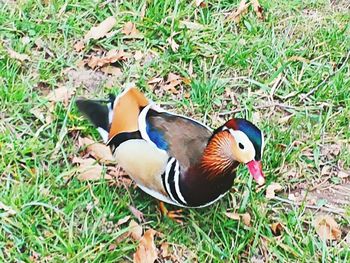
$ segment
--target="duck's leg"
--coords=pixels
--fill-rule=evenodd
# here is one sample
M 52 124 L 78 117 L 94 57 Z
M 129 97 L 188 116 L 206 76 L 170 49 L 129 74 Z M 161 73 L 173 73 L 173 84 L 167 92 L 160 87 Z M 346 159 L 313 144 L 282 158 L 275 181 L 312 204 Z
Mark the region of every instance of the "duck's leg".
M 182 224 L 183 222 L 183 220 L 181 220 L 185 217 L 182 214 L 182 209 L 181 209 L 170 211 L 166 208 L 164 202 L 160 201 L 159 202 L 159 208 L 163 216 L 165 216 L 173 220 L 178 223 Z

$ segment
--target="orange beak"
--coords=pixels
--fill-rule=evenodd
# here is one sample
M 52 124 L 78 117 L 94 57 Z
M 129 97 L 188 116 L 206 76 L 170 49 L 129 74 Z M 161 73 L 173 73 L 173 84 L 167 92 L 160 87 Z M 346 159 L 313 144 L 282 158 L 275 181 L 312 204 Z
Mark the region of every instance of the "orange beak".
M 246 164 L 250 173 L 253 177 L 256 182 L 260 185 L 263 185 L 265 182 L 265 178 L 262 169 L 262 165 L 261 161 L 257 161 L 253 160 Z

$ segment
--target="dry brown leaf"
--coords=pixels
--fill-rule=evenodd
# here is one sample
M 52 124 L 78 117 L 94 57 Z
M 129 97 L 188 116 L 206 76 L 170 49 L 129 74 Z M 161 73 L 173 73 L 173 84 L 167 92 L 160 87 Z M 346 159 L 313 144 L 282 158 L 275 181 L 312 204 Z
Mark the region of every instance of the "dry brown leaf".
M 143 53 L 140 51 L 136 51 L 134 55 L 134 59 L 137 61 L 142 59 L 143 57 Z
M 275 196 L 275 192 L 277 192 L 281 190 L 282 190 L 282 186 L 278 183 L 272 182 L 274 183 L 272 183 L 267 187 L 266 192 L 266 198 L 269 199 L 273 199 Z
M 258 0 L 251 0 L 252 5 L 255 12 L 258 18 L 262 20 L 264 19 L 263 10 L 263 9 L 260 4 Z
M 142 228 L 143 227 L 139 225 L 136 221 L 132 220 L 131 220 L 129 224 L 129 232 L 132 238 L 137 241 L 141 239 L 143 231 Z
M 251 217 L 249 213 L 245 213 L 241 215 L 242 217 L 242 222 L 247 226 L 251 226 L 250 221 L 251 221 Z
M 128 220 L 129 222 L 130 216 L 126 216 L 118 220 L 117 225 L 118 226 L 123 224 L 127 222 Z
M 1 202 L 0 203 L 0 210 L 4 210 L 5 212 L 0 214 L 2 214 L 2 217 L 11 216 L 11 215 L 15 215 L 17 212 L 10 207 Z
M 229 15 L 228 19 L 232 20 L 236 23 L 239 23 L 242 17 L 247 13 L 250 3 L 246 3 L 246 0 L 241 0 L 241 1 L 236 11 L 233 12 Z
M 140 18 L 143 19 L 145 16 L 147 4 L 147 2 L 146 0 L 143 6 L 142 6 L 140 14 Z
M 315 217 L 314 225 L 315 229 L 320 238 L 324 240 L 339 240 L 341 237 L 341 231 L 336 221 L 329 215 L 319 215 Z
M 143 213 L 133 206 L 131 205 L 128 206 L 128 207 L 131 213 L 136 217 L 139 222 L 143 222 L 144 221 L 144 217 Z
M 101 71 L 107 74 L 119 77 L 122 76 L 122 72 L 120 68 L 108 65 L 109 66 L 105 66 L 101 68 Z
M 173 52 L 177 52 L 179 47 L 179 43 L 178 45 L 173 38 L 173 36 L 170 36 L 167 40 L 167 41 L 170 45 L 171 48 Z
M 237 213 L 229 212 L 225 212 L 225 215 L 229 218 L 235 220 L 240 220 L 240 215 Z
M 154 263 L 154 262 L 158 257 L 158 255 L 156 247 L 154 243 L 154 235 L 156 234 L 156 230 L 150 229 L 145 232 L 145 233 L 141 239 L 138 248 L 133 257 L 133 262 L 138 263 Z
M 203 8 L 207 6 L 206 2 L 203 0 L 195 0 L 195 6 L 198 7 L 202 7 Z
M 99 180 L 103 178 L 107 180 L 111 180 L 114 178 L 107 174 L 104 177 L 102 173 L 103 169 L 104 168 L 100 165 L 92 158 L 83 159 L 78 157 L 74 157 L 72 161 L 74 163 L 78 163 L 79 165 L 77 172 L 77 179 L 81 181 L 86 181 L 90 180 L 92 181 Z
M 76 87 L 71 87 L 69 88 L 65 86 L 62 86 L 50 92 L 46 97 L 49 101 L 54 102 L 61 102 L 65 104 L 63 105 L 68 105 L 68 102 L 71 97 L 75 92 Z
M 343 171 L 339 171 L 337 174 L 338 177 L 344 179 L 342 178 L 346 178 L 350 176 L 350 172 L 349 171 L 345 171 L 341 170 Z
M 28 60 L 29 62 L 30 58 L 28 55 L 19 53 L 9 48 L 7 50 L 10 58 L 12 58 L 20 61 L 23 62 L 27 60 Z
M 112 16 L 107 18 L 103 21 L 97 26 L 96 27 L 92 27 L 86 34 L 84 38 L 84 40 L 85 42 L 91 39 L 95 39 L 95 40 L 99 39 L 103 37 L 113 28 L 116 23 L 116 19 Z
M 173 73 L 169 73 L 167 79 L 167 81 L 165 82 L 169 83 L 173 81 L 179 80 L 182 78 L 178 75 Z
M 88 66 L 94 69 L 97 67 L 102 67 L 107 64 L 114 63 L 114 62 L 127 59 L 130 55 L 122 50 L 120 50 L 118 51 L 114 49 L 107 52 L 106 56 L 102 57 L 100 57 L 92 56 L 88 62 Z
M 155 84 L 160 82 L 163 81 L 163 78 L 160 77 L 156 77 L 151 79 L 146 83 L 151 84 Z
M 78 41 L 78 42 L 74 44 L 74 48 L 76 52 L 79 52 L 84 49 L 85 45 L 84 41 Z
M 271 224 L 271 229 L 274 235 L 277 236 L 281 235 L 282 231 L 283 231 L 284 227 L 281 223 L 277 222 Z
M 129 21 L 130 22 L 125 23 L 121 32 L 127 36 L 133 36 L 138 35 L 141 33 L 136 29 L 136 25 L 133 23 Z
M 187 21 L 180 21 L 180 28 L 186 28 L 190 30 L 203 30 L 205 27 L 201 24 L 195 22 Z
M 87 147 L 87 151 L 96 159 L 100 162 L 103 163 L 114 163 L 115 161 L 112 155 L 110 148 L 104 144 L 98 143 L 86 137 L 85 138 L 79 137 L 79 143 Z

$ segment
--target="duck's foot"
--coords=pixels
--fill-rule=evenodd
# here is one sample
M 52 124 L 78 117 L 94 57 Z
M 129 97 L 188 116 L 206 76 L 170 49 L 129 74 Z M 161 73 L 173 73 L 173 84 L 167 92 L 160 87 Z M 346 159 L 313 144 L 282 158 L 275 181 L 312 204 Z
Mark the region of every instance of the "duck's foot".
M 183 224 L 183 220 L 181 220 L 185 217 L 182 215 L 182 211 L 184 210 L 181 209 L 170 211 L 166 208 L 164 203 L 160 201 L 159 204 L 159 208 L 163 216 L 167 217 L 176 222 L 180 224 Z

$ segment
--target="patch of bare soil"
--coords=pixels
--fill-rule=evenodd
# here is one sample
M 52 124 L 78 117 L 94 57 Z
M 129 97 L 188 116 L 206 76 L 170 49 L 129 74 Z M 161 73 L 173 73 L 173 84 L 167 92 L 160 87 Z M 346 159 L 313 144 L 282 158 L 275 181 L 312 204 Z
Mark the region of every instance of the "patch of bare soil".
M 70 69 L 67 73 L 68 80 L 71 81 L 74 87 L 82 86 L 86 88 L 89 92 L 92 92 L 97 91 L 105 85 L 111 87 L 116 81 L 116 77 L 114 76 L 108 75 L 102 72 L 84 68 L 80 68 L 82 69 Z
M 330 207 L 341 208 L 345 208 L 346 206 L 350 206 L 350 179 L 345 182 L 340 184 L 327 184 L 309 192 L 304 189 L 297 189 L 291 192 L 290 199 L 296 198 L 294 200 L 301 201 L 305 200 L 307 204 L 312 205 L 322 204 L 326 204 Z

